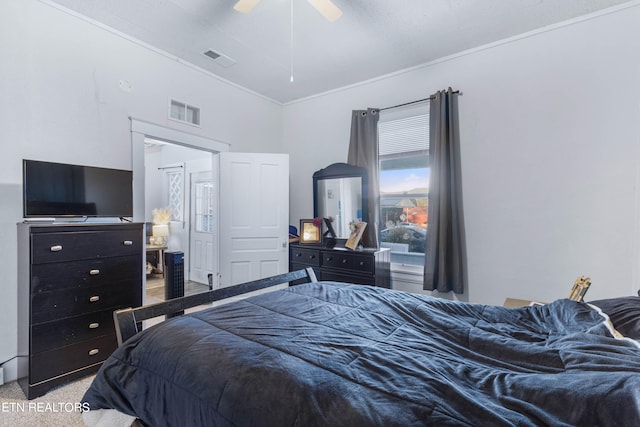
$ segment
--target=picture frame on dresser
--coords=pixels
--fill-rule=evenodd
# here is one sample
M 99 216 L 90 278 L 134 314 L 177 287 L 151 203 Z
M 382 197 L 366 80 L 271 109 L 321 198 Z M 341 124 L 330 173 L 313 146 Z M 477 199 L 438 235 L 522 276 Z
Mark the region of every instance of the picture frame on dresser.
M 345 247 L 352 250 L 356 250 L 359 244 L 367 224 L 366 222 L 355 222 L 351 234 L 345 243 Z
M 300 219 L 300 238 L 299 242 L 302 244 L 318 244 L 322 242 L 322 238 L 321 223 L 318 227 L 313 219 Z

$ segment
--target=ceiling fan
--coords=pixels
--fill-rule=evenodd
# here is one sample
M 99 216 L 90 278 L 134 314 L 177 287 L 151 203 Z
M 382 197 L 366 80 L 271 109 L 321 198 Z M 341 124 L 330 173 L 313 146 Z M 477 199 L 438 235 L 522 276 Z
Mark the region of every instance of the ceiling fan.
M 336 20 L 342 15 L 342 11 L 330 0 L 307 0 L 315 9 L 329 21 L 332 22 Z M 234 9 L 242 13 L 249 13 L 261 0 L 240 0 L 235 4 Z

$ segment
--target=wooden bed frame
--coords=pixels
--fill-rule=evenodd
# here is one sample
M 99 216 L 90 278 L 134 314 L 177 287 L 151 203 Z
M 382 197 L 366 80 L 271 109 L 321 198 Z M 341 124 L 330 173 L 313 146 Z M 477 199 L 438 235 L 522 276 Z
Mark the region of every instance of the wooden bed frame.
M 232 286 L 183 297 L 163 302 L 137 308 L 129 308 L 117 310 L 113 314 L 118 343 L 119 345 L 142 330 L 142 321 L 165 315 L 169 316 L 182 314 L 185 309 L 213 302 L 278 285 L 303 279 L 306 281 L 300 283 L 316 283 L 317 279 L 312 268 L 307 268 L 303 270 L 299 270 Z

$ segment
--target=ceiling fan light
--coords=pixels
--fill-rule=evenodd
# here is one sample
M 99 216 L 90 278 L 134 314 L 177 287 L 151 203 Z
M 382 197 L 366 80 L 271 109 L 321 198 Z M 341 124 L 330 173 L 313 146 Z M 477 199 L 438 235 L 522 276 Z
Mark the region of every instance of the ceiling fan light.
M 309 3 L 321 14 L 329 21 L 332 22 L 336 21 L 342 15 L 342 11 L 330 0 L 308 0 Z
M 259 0 L 240 0 L 234 5 L 234 9 L 239 12 L 244 13 L 248 13 L 261 1 Z

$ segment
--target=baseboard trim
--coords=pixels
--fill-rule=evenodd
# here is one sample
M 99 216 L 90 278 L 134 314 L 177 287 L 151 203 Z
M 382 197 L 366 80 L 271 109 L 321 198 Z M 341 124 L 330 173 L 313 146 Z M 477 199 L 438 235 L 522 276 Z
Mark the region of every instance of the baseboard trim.
M 2 385 L 17 380 L 18 376 L 18 358 L 16 357 L 11 359 L 0 366 L 0 385 Z

